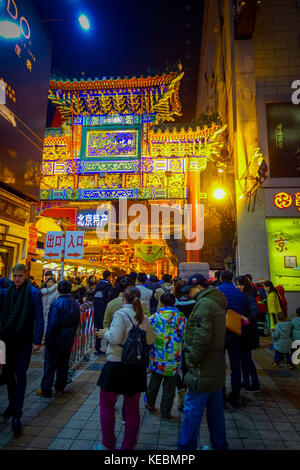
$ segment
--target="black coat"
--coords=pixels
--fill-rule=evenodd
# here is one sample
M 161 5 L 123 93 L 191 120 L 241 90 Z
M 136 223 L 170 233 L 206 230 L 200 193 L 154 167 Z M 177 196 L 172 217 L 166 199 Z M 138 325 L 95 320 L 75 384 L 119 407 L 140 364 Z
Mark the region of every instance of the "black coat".
M 45 342 L 49 349 L 54 352 L 63 350 L 64 348 L 68 349 L 72 347 L 76 331 L 80 322 L 80 308 L 77 302 L 76 302 L 69 293 L 68 295 L 61 295 L 51 304 L 49 312 L 47 329 L 46 333 Z
M 103 320 L 105 311 L 111 292 L 113 288 L 110 282 L 102 280 L 96 285 L 94 297 L 94 324 L 96 328 L 102 328 Z
M 153 294 L 150 300 L 150 313 L 151 315 L 157 312 L 158 301 L 156 300 L 154 295 L 156 291 L 160 286 L 158 282 L 156 283 L 152 282 L 146 287 L 151 290 L 152 290 Z
M 40 291 L 29 284 L 29 289 L 30 293 L 29 297 L 28 308 L 25 321 L 20 331 L 19 332 L 13 331 L 7 336 L 0 338 L 5 341 L 21 344 L 28 344 L 32 343 L 37 345 L 41 344 L 44 331 L 44 319 L 43 310 L 42 295 Z M 4 304 L 9 284 L 7 282 L 7 288 L 0 288 L 0 316 L 4 308 Z M 15 295 L 19 295 L 17 290 Z
M 246 306 L 246 311 L 245 315 L 250 323 L 249 325 L 243 324 L 242 327 L 242 332 L 241 336 L 242 344 L 242 348 L 246 349 L 251 350 L 259 348 L 259 334 L 257 322 L 258 314 L 259 314 L 257 304 L 252 292 L 248 292 L 250 293 L 245 293 L 247 303 Z

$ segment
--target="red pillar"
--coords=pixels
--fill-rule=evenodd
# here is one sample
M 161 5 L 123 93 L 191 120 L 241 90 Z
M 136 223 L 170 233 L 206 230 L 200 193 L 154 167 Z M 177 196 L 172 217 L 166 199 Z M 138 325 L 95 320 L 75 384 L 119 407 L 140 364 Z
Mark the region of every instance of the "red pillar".
M 199 170 L 192 170 L 188 171 L 188 204 L 192 204 L 192 228 L 193 232 L 196 231 L 196 221 L 200 216 L 199 212 L 197 215 L 198 206 L 201 202 L 200 197 L 200 174 Z M 201 262 L 201 250 L 187 250 L 187 262 Z

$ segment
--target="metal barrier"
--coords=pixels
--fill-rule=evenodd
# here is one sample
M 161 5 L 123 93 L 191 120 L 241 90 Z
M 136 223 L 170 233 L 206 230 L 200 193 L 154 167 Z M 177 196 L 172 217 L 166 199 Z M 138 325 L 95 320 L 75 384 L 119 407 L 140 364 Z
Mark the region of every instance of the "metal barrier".
M 90 350 L 94 347 L 95 339 L 94 316 L 94 310 L 93 303 L 89 302 L 85 302 L 87 303 L 80 305 L 80 324 L 78 328 L 75 336 L 70 359 L 69 370 L 69 375 L 72 376 L 77 365 L 81 362 L 88 362 L 90 357 Z

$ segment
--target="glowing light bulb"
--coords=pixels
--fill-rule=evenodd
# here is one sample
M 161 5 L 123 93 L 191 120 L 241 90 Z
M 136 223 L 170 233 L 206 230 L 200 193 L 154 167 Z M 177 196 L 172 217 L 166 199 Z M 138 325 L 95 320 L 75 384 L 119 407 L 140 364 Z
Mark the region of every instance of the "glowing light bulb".
M 220 200 L 224 198 L 226 194 L 224 190 L 225 189 L 219 188 L 214 191 L 213 195 L 215 199 Z
M 79 17 L 79 22 L 81 26 L 84 30 L 89 30 L 90 28 L 90 24 L 88 18 L 87 19 L 86 15 L 81 14 Z

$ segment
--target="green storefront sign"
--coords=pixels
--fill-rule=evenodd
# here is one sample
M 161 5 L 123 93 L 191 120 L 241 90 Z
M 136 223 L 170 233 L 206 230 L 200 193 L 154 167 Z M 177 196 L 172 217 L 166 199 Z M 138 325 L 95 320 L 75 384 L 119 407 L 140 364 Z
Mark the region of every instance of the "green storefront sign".
M 267 227 L 269 248 L 270 270 L 270 279 L 275 286 L 282 285 L 286 291 L 300 291 L 300 218 L 271 218 L 267 220 Z

